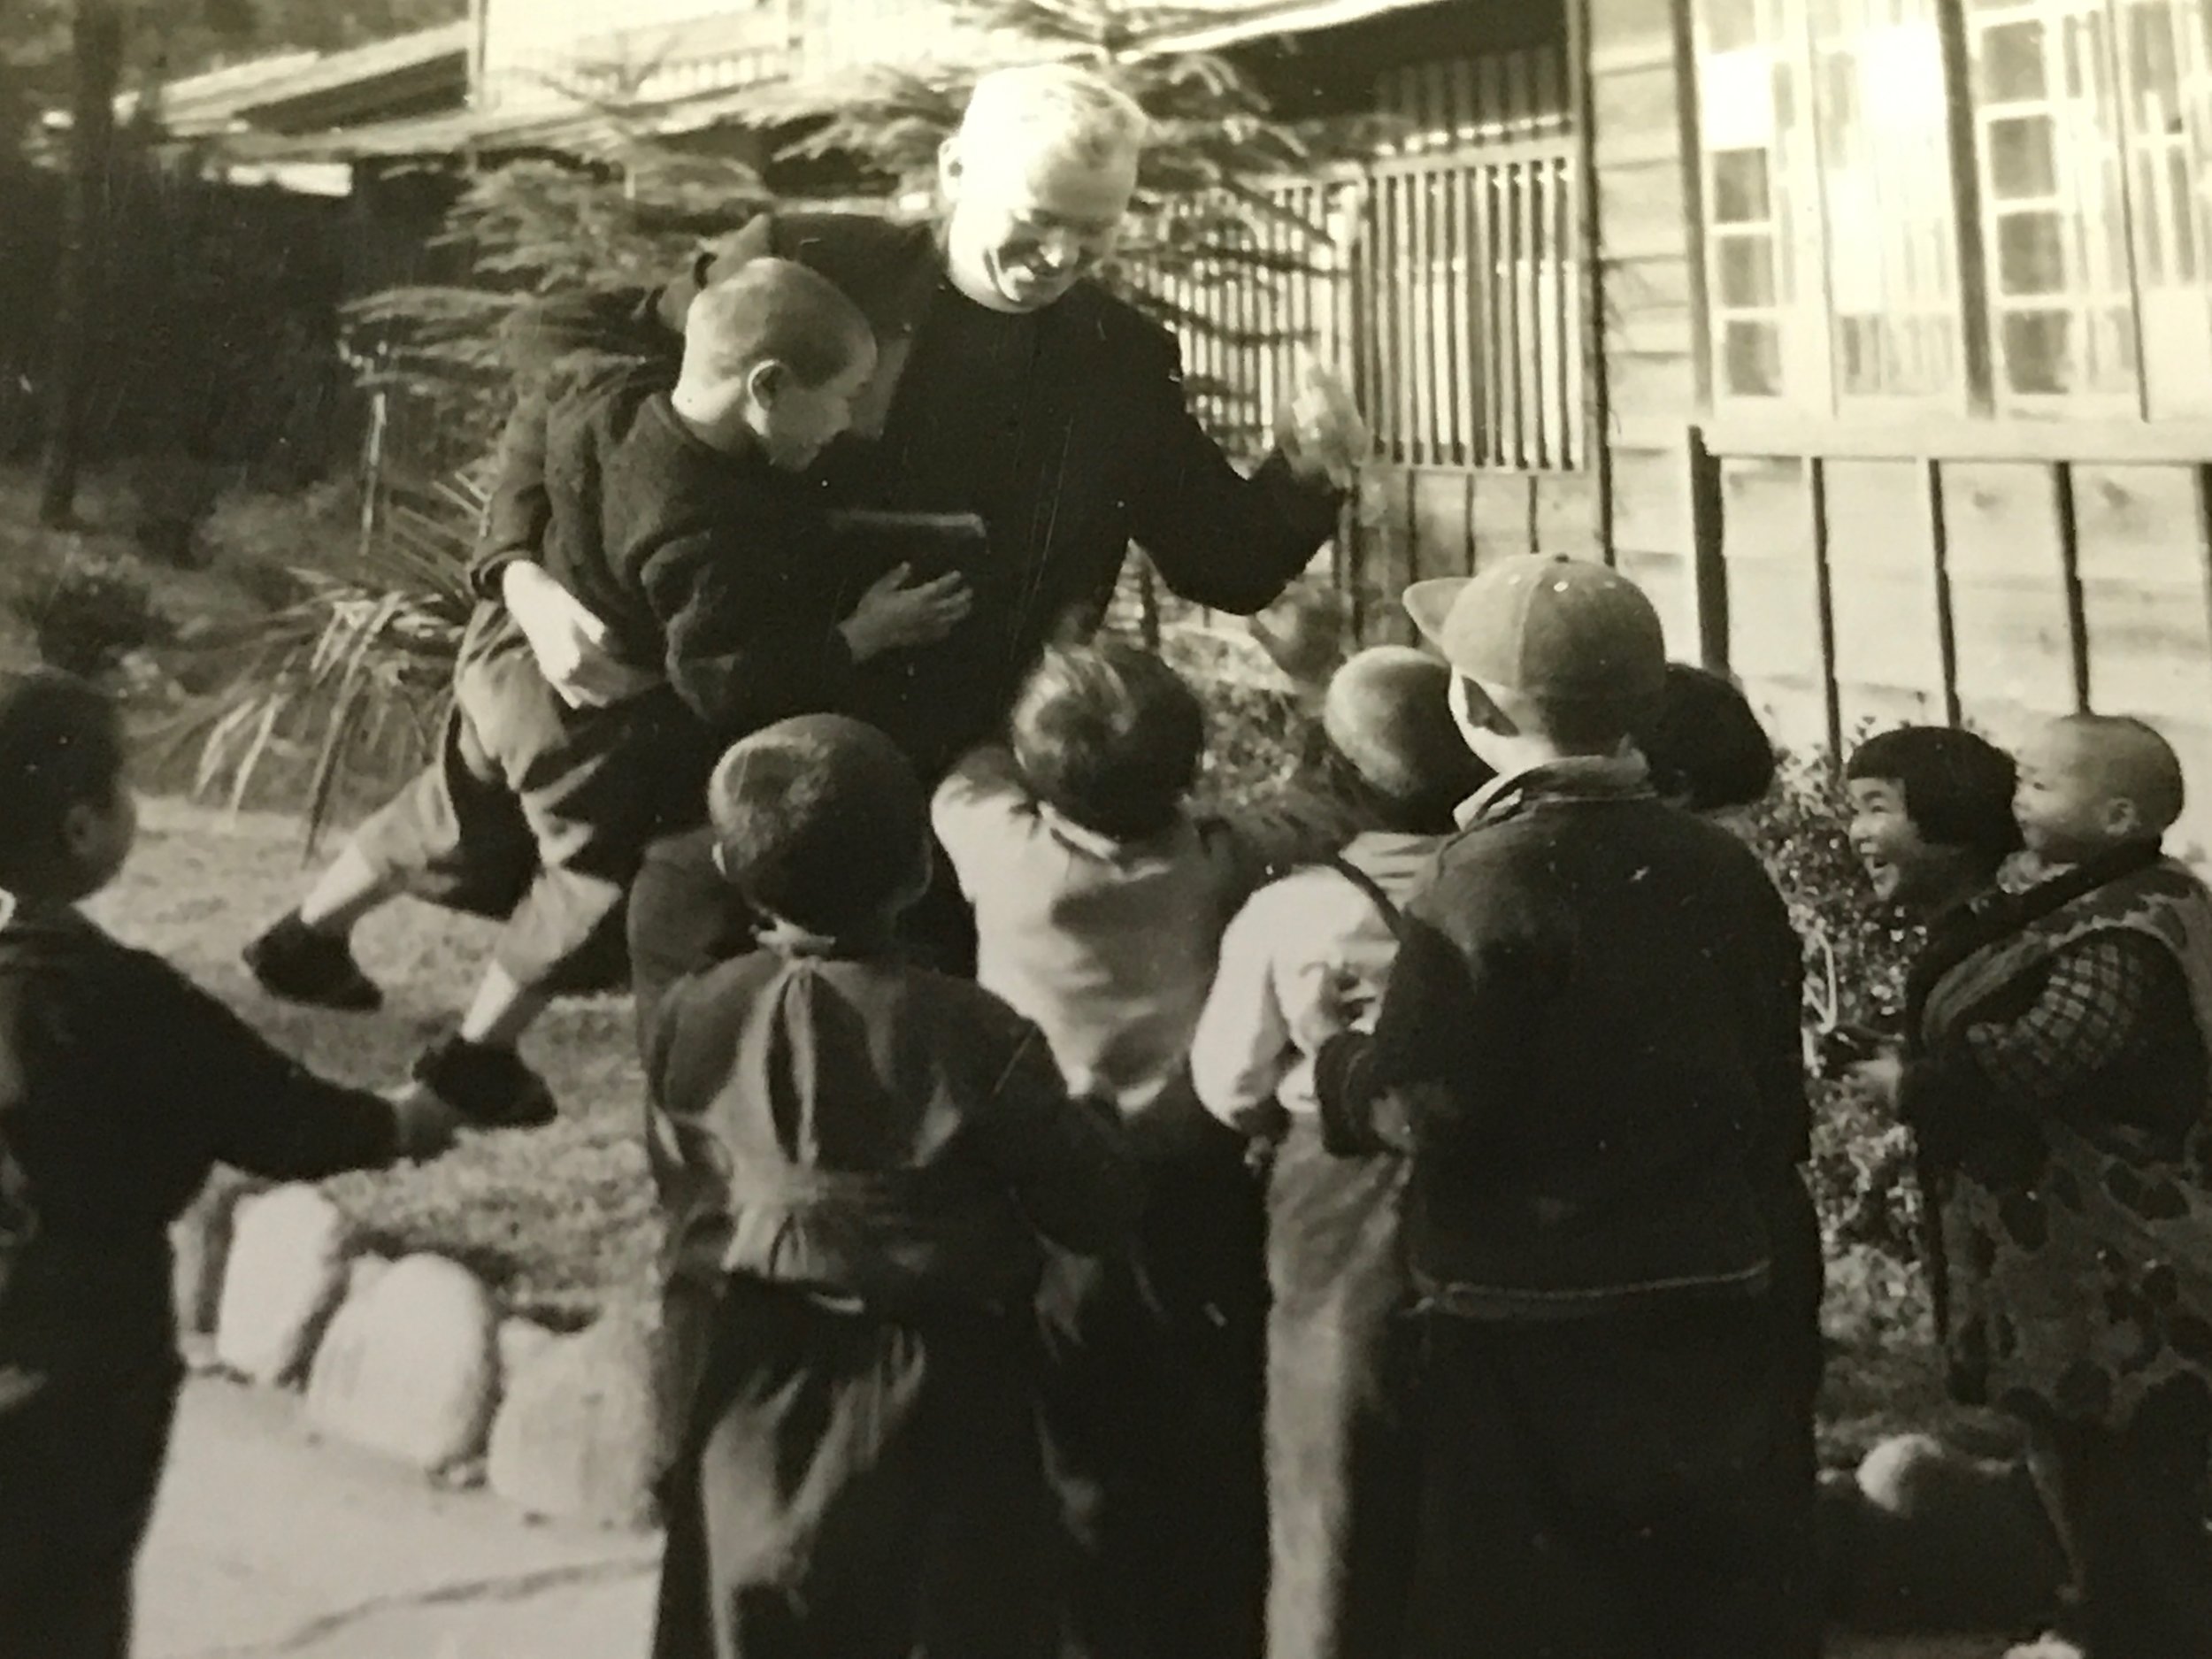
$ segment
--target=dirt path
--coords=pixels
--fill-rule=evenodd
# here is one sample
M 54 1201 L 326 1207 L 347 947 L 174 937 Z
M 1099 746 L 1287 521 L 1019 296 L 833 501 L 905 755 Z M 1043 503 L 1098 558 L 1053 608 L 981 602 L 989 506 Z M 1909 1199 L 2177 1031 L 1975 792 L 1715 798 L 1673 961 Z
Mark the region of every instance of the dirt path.
M 140 1577 L 139 1659 L 645 1659 L 657 1542 L 651 1539 L 529 1524 L 483 1494 L 439 1492 L 397 1467 L 311 1436 L 290 1398 L 201 1379 L 188 1387 L 170 1469 Z M 1998 1659 L 2005 1645 L 1999 1639 L 1886 1641 L 1837 1637 L 1827 1659 Z
M 303 1428 L 295 1400 L 204 1379 L 188 1386 L 171 1462 L 140 1576 L 138 1659 L 586 1659 L 642 1656 L 657 1543 L 652 1539 L 531 1525 L 483 1494 L 436 1492 L 410 1472 L 346 1448 L 320 1443 Z

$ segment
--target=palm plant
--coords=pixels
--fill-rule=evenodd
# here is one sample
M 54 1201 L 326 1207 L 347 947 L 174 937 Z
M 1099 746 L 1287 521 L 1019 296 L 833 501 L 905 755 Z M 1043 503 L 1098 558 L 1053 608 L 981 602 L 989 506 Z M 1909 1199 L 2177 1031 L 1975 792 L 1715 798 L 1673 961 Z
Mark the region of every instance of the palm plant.
M 473 603 L 466 565 L 487 495 L 480 477 L 466 473 L 427 480 L 387 480 L 385 502 L 351 557 L 336 564 L 291 570 L 301 596 L 264 617 L 200 635 L 189 649 L 219 666 L 217 687 L 188 700 L 156 736 L 166 744 L 196 753 L 196 790 L 241 806 L 273 759 L 307 764 L 304 778 L 286 777 L 303 795 L 306 846 L 311 853 L 357 781 L 385 783 L 403 776 L 431 757 L 449 701 L 452 668 Z

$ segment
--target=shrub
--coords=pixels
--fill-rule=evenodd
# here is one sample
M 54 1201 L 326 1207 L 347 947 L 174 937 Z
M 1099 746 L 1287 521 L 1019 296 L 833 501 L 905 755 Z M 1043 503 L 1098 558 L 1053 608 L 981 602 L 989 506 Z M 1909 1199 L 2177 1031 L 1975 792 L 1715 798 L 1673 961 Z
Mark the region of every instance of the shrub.
M 157 605 L 146 579 L 122 564 L 74 555 L 63 563 L 51 582 L 10 596 L 8 605 L 30 633 L 40 658 L 49 665 L 92 679 L 111 675 L 133 654 L 169 642 L 176 634 L 173 621 Z

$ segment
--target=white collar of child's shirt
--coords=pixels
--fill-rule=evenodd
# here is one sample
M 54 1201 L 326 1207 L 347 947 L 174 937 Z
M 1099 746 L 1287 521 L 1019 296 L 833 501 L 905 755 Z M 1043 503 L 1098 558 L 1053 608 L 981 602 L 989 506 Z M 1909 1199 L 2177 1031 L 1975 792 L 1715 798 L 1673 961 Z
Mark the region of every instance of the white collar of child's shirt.
M 4 889 L 0 889 L 0 929 L 4 929 L 13 918 L 18 908 L 18 901 L 13 894 Z

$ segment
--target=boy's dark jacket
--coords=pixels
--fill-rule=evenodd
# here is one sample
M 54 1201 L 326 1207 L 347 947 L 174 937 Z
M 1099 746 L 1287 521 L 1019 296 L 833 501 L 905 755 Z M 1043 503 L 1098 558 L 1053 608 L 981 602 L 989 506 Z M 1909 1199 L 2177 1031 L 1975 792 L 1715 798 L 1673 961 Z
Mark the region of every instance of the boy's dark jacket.
M 153 955 L 121 945 L 70 908 L 23 905 L 0 925 L 0 1379 L 115 1382 L 175 1363 L 168 1227 L 196 1195 L 218 1161 L 278 1179 L 306 1179 L 389 1162 L 397 1150 L 395 1112 L 382 1097 L 322 1080 L 273 1048 L 239 1018 Z
M 1409 926 L 1371 1037 L 1348 1033 L 1325 1046 L 1316 1076 L 1325 1124 L 1347 1151 L 1396 1144 L 1413 1150 L 1410 1221 L 1413 1264 L 1424 1292 L 1446 1310 L 1489 1318 L 1561 1318 L 1619 1312 L 1671 1294 L 1755 1295 L 1771 1268 L 1763 1195 L 1806 1156 L 1809 1128 L 1799 1030 L 1802 953 L 1780 897 L 1751 851 L 1726 832 L 1653 798 L 1633 762 L 1599 762 L 1542 769 L 1514 779 L 1440 854 L 1431 885 L 1408 906 Z
M 549 413 L 542 478 L 549 511 L 541 552 L 547 569 L 608 626 L 619 657 L 641 666 L 663 668 L 678 697 L 724 742 L 789 716 L 841 706 L 855 664 L 837 626 L 854 596 L 827 563 L 827 518 L 819 486 L 772 465 L 757 445 L 733 455 L 710 447 L 684 426 L 655 376 L 612 376 L 559 403 Z
M 940 647 L 905 655 L 904 672 L 927 696 L 879 692 L 910 705 L 885 718 L 929 771 L 993 733 L 1020 678 L 1042 644 L 1064 633 L 1086 636 L 1102 618 L 1131 541 L 1143 547 L 1172 591 L 1215 609 L 1248 614 L 1269 604 L 1335 529 L 1342 496 L 1295 478 L 1280 454 L 1271 454 L 1249 480 L 1240 476 L 1188 412 L 1179 349 L 1168 332 L 1087 280 L 1024 325 L 1005 323 L 1030 356 L 1015 388 L 1020 411 L 1009 493 L 998 502 L 922 503 L 895 497 L 888 458 L 900 434 L 983 419 L 962 374 L 901 373 L 926 322 L 971 303 L 949 297 L 934 228 L 852 214 L 766 214 L 754 219 L 664 289 L 621 291 L 523 312 L 509 334 L 509 352 L 526 393 L 503 442 L 504 487 L 490 505 L 475 576 L 490 595 L 506 563 L 533 557 L 545 524 L 544 490 L 529 483 L 544 442 L 544 403 L 565 381 L 552 368 L 585 361 L 643 364 L 673 381 L 685 309 L 704 280 L 764 253 L 796 259 L 821 271 L 851 296 L 876 330 L 882 353 L 877 383 L 857 413 L 862 431 L 882 426 L 882 441 L 854 435 L 833 446 L 822 466 L 837 505 L 910 509 L 924 505 L 984 511 L 994 553 L 969 622 Z

